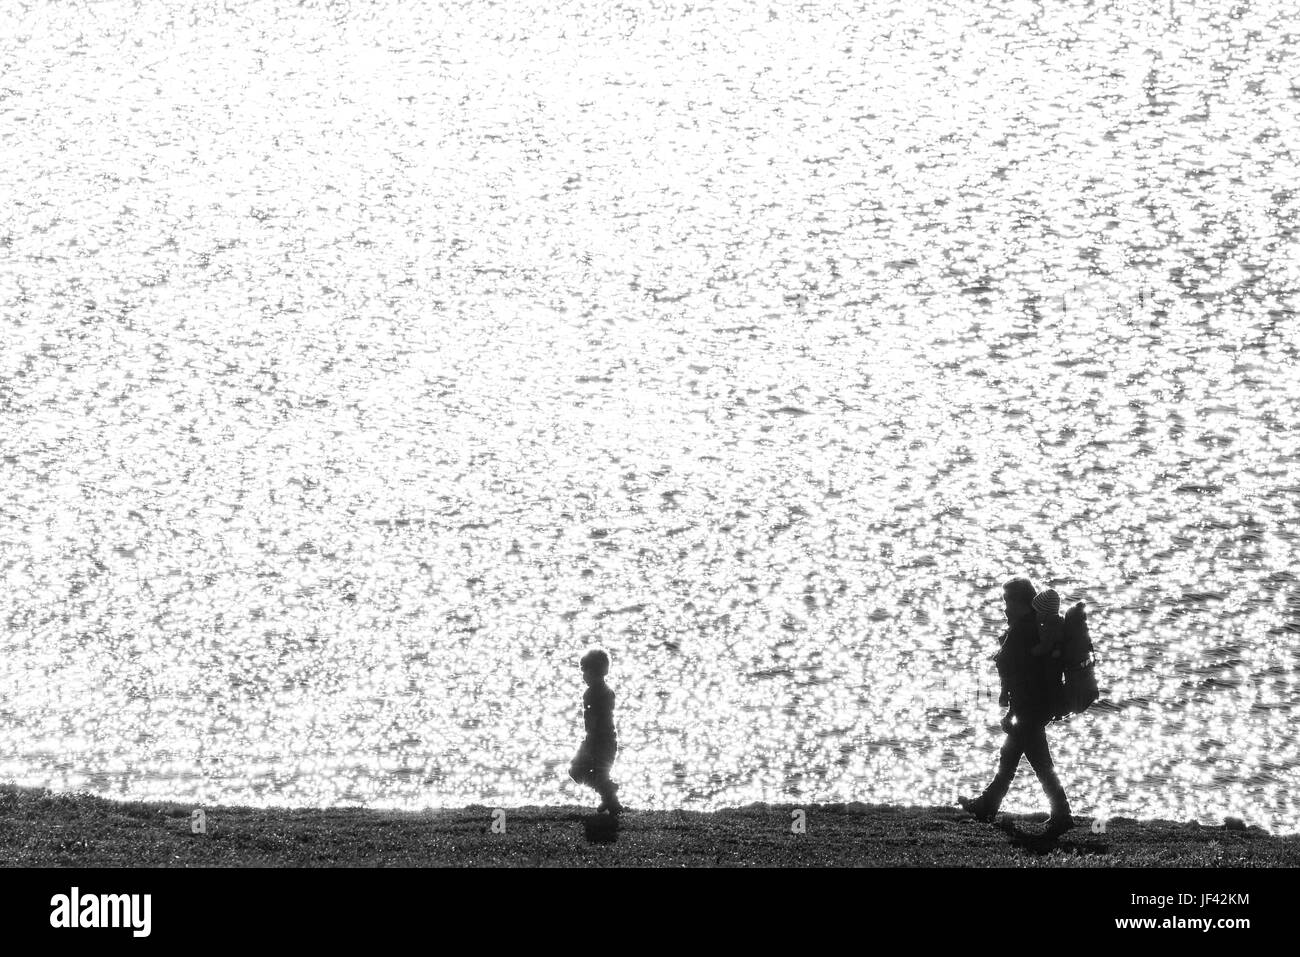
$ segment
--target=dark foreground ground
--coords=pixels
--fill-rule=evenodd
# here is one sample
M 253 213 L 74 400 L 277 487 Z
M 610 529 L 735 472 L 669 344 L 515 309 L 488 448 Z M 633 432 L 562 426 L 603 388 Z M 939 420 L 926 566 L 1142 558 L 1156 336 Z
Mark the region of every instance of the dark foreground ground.
M 1003 828 L 978 823 L 958 809 L 851 804 L 805 806 L 805 834 L 792 833 L 794 806 L 757 805 L 714 812 L 628 811 L 615 828 L 609 818 L 578 807 L 504 809 L 504 833 L 493 832 L 493 809 L 483 807 L 421 812 L 357 810 L 205 808 L 206 833 L 193 834 L 191 805 L 117 802 L 93 796 L 0 786 L 0 861 L 10 866 L 735 866 L 1017 866 L 1188 867 L 1300 865 L 1300 836 L 1271 836 L 1261 829 L 1114 818 L 1097 834 L 1089 818 L 1057 841 L 1036 838 L 1043 818 L 1003 818 Z

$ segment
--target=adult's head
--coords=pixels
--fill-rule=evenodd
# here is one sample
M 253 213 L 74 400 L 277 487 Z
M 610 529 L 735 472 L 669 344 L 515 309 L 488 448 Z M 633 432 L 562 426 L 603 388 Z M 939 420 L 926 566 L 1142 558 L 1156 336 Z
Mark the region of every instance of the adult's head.
M 610 659 L 608 653 L 601 649 L 592 649 L 581 658 L 580 665 L 585 676 L 597 678 L 602 678 L 607 675 L 610 669 Z
M 1015 577 L 1004 583 L 1003 590 L 1006 618 L 1012 622 L 1033 614 L 1033 601 L 1037 593 L 1035 587 L 1029 579 L 1024 577 Z

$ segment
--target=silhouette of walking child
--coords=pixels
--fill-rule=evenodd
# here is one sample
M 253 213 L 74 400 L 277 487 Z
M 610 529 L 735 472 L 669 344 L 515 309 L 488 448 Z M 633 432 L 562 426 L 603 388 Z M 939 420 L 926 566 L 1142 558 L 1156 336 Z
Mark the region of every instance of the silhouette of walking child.
M 575 782 L 588 785 L 597 791 L 602 800 L 597 810 L 618 815 L 623 809 L 617 798 L 617 785 L 611 781 L 610 772 L 617 750 L 617 740 L 613 717 L 615 694 L 604 680 L 610 668 L 609 655 L 602 650 L 591 650 L 580 659 L 584 681 L 588 687 L 583 696 L 583 713 L 585 736 L 570 767 L 570 775 Z

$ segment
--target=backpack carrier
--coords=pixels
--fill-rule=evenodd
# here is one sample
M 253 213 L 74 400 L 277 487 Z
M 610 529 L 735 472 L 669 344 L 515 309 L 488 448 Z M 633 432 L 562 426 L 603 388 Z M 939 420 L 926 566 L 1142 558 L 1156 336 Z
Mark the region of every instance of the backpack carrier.
M 1065 700 L 1069 713 L 1082 713 L 1099 698 L 1099 690 L 1095 672 L 1095 661 L 1083 602 L 1078 602 L 1067 611 L 1064 617 L 1062 659 Z

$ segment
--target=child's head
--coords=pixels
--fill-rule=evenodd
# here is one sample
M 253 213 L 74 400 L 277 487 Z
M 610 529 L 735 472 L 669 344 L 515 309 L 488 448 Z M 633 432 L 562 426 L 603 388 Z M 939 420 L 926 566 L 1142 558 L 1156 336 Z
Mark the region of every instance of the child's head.
M 598 649 L 589 650 L 581 659 L 580 663 L 584 677 L 589 683 L 594 680 L 602 678 L 607 675 L 610 668 L 610 657 L 604 650 Z
M 1039 618 L 1054 618 L 1059 614 L 1060 604 L 1060 599 L 1058 594 L 1054 589 L 1048 588 L 1036 595 L 1032 600 L 1032 606 Z

